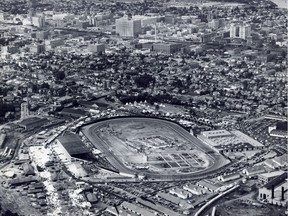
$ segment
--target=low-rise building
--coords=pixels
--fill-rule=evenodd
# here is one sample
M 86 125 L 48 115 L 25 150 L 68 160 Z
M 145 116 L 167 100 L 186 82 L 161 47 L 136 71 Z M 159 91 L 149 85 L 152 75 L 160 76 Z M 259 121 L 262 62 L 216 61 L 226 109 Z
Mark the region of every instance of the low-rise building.
M 105 45 L 103 44 L 89 44 L 88 46 L 88 50 L 89 52 L 98 53 L 104 53 L 105 51 Z
M 187 201 L 173 195 L 163 192 L 158 192 L 156 196 L 159 198 L 163 199 L 172 203 L 183 208 L 187 209 L 193 206 L 191 205 L 187 202 Z
M 37 128 L 41 128 L 42 127 L 48 123 L 49 123 L 49 120 L 45 118 L 31 117 L 32 118 L 27 118 L 19 122 L 18 125 L 26 131 L 32 130 Z
M 136 214 L 136 215 L 143 216 L 149 216 L 154 215 L 157 213 L 152 210 L 145 208 L 139 206 L 125 201 L 125 202 L 122 203 L 121 206 L 123 209 Z
M 207 192 L 207 190 L 206 189 L 196 185 L 192 184 L 187 184 L 183 186 L 183 189 L 188 191 L 193 194 L 198 195 L 206 194 Z
M 187 191 L 183 189 L 176 187 L 177 188 L 173 188 L 169 190 L 169 193 L 173 195 L 175 195 L 180 198 L 183 199 L 187 199 L 192 196 L 191 195 L 188 191 Z
M 265 201 L 266 201 L 271 204 L 285 206 L 287 206 L 288 201 L 287 197 L 288 185 L 287 178 L 287 174 L 286 172 L 271 180 L 267 182 L 264 186 L 259 189 L 259 192 L 258 199 Z
M 223 175 L 219 176 L 218 179 L 219 181 L 226 182 L 238 179 L 241 177 L 239 173 L 232 173 L 234 174 Z
M 243 169 L 242 173 L 248 177 L 250 178 L 259 175 L 257 174 L 265 173 L 266 171 L 264 167 L 265 166 L 252 166 L 254 167 L 250 167 Z
M 267 173 L 263 173 L 258 175 L 258 182 L 264 184 L 266 184 L 273 179 L 283 174 L 285 172 L 281 170 L 278 171 L 275 171 Z
M 228 188 L 230 187 L 226 185 L 224 185 L 218 182 L 215 182 L 205 179 L 203 180 L 202 180 L 196 183 L 197 186 L 204 188 L 209 191 L 214 193 L 218 193 L 219 192 L 224 191 Z
M 136 202 L 137 202 L 154 210 L 165 215 L 166 216 L 180 216 L 180 214 L 163 206 L 158 204 L 154 204 L 154 203 L 147 200 L 145 200 L 141 198 L 136 198 Z M 171 194 L 170 196 L 172 196 Z

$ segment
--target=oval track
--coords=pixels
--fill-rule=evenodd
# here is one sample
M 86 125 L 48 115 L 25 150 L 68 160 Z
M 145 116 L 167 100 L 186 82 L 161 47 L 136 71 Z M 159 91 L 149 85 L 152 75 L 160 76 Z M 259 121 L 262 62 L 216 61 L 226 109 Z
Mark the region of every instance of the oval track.
M 81 129 L 83 133 L 90 141 L 96 148 L 103 152 L 107 159 L 111 164 L 114 167 L 120 172 L 132 175 L 135 174 L 143 174 L 149 179 L 174 179 L 172 180 L 181 179 L 194 179 L 195 177 L 204 176 L 210 174 L 215 171 L 227 164 L 227 160 L 223 156 L 215 152 L 212 156 L 211 154 L 207 154 L 211 159 L 213 164 L 204 170 L 192 173 L 183 173 L 165 174 L 148 172 L 130 169 L 123 164 L 122 161 L 109 150 L 109 143 L 106 142 L 97 135 L 97 130 L 105 124 L 111 122 L 115 123 L 116 122 L 130 121 L 137 122 L 160 123 L 164 125 L 174 132 L 178 134 L 183 138 L 190 142 L 191 146 L 204 152 L 205 153 L 213 151 L 211 148 L 203 143 L 180 126 L 177 124 L 170 121 L 164 119 L 133 117 L 129 117 L 125 118 L 117 118 L 109 119 L 86 126 Z

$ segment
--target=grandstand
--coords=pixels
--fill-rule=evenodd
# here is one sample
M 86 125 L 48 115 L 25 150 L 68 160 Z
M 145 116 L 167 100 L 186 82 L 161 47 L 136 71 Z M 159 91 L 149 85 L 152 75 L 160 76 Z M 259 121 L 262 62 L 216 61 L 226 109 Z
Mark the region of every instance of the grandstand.
M 88 160 L 89 158 L 89 154 L 91 151 L 85 145 L 79 137 L 78 135 L 74 134 L 69 134 L 57 138 L 57 142 L 59 146 L 61 153 L 63 153 L 67 160 L 68 160 L 71 162 L 77 160 Z

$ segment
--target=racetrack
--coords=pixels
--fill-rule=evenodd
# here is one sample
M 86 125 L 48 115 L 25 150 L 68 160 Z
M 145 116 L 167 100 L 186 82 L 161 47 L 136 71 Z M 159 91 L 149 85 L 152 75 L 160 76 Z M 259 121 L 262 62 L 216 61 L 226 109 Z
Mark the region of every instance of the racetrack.
M 115 167 L 120 173 L 124 173 L 130 175 L 143 175 L 150 179 L 187 179 L 202 175 L 209 174 L 227 164 L 229 163 L 223 156 L 214 151 L 208 146 L 204 144 L 199 140 L 177 124 L 173 122 L 167 120 L 154 118 L 134 117 L 126 117 L 124 118 L 117 118 L 109 119 L 85 126 L 81 129 L 84 135 L 89 139 L 92 144 L 104 154 L 113 167 Z M 127 124 L 127 122 L 133 123 L 137 122 L 152 126 L 156 128 L 154 132 L 159 134 L 162 129 L 166 134 L 168 127 L 170 131 L 167 137 L 172 136 L 176 134 L 180 137 L 179 139 L 180 141 L 184 140 L 188 142 L 188 147 L 192 149 L 192 148 L 205 153 L 207 158 L 209 158 L 209 166 L 204 169 L 193 172 L 185 173 L 173 172 L 175 173 L 157 172 L 146 171 L 129 168 L 123 163 L 123 159 L 116 150 L 110 148 L 113 147 L 113 146 L 107 137 L 103 137 L 103 134 L 100 132 L 103 127 L 108 124 L 119 125 L 116 129 L 123 127 L 123 124 Z M 128 135 L 133 138 L 133 133 Z M 160 129 L 157 133 L 156 129 Z M 120 141 L 118 145 L 122 145 Z M 125 161 L 125 155 L 124 158 Z

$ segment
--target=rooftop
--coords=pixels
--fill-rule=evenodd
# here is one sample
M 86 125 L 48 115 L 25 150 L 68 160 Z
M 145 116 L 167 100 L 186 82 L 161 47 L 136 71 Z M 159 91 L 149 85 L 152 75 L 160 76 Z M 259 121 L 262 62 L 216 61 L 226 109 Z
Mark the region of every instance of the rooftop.
M 43 124 L 47 122 L 49 120 L 45 118 L 31 117 L 32 118 L 28 118 L 23 120 L 18 123 L 19 125 L 27 127 L 31 127 L 33 125 L 39 124 L 43 123 Z
M 79 109 L 65 108 L 60 112 L 63 114 L 70 115 L 74 116 L 72 115 L 81 116 L 85 116 L 86 114 L 86 112 L 82 110 Z
M 152 211 L 141 207 L 131 203 L 124 201 L 126 202 L 124 202 L 120 205 L 125 209 L 127 209 L 133 212 L 140 214 L 142 216 L 148 216 L 153 215 L 153 212 Z
M 261 165 L 259 166 L 248 167 L 246 170 L 249 172 L 253 172 L 260 171 L 264 170 L 265 172 L 265 170 L 264 166 Z
M 214 183 L 210 181 L 205 179 L 206 180 L 202 180 L 198 182 L 197 183 L 197 184 L 203 187 L 205 187 L 211 190 L 216 190 L 221 187 L 222 187 L 222 184 L 218 183 Z
M 211 131 L 206 131 L 202 132 L 202 136 L 203 135 L 208 138 L 212 138 L 222 136 L 233 136 L 229 131 L 225 130 L 213 130 Z
M 259 176 L 266 177 L 266 178 L 275 177 L 283 174 L 285 172 L 281 170 L 278 170 L 280 171 L 276 171 L 267 173 L 260 174 Z
M 281 166 L 288 163 L 288 155 L 286 154 L 283 155 L 275 158 L 271 159 L 276 163 Z
M 286 181 L 287 177 L 287 172 L 284 172 L 284 173 L 278 176 L 267 183 L 262 187 L 264 187 L 268 189 L 270 189 L 274 186 L 275 187 L 281 184 L 285 181 Z

